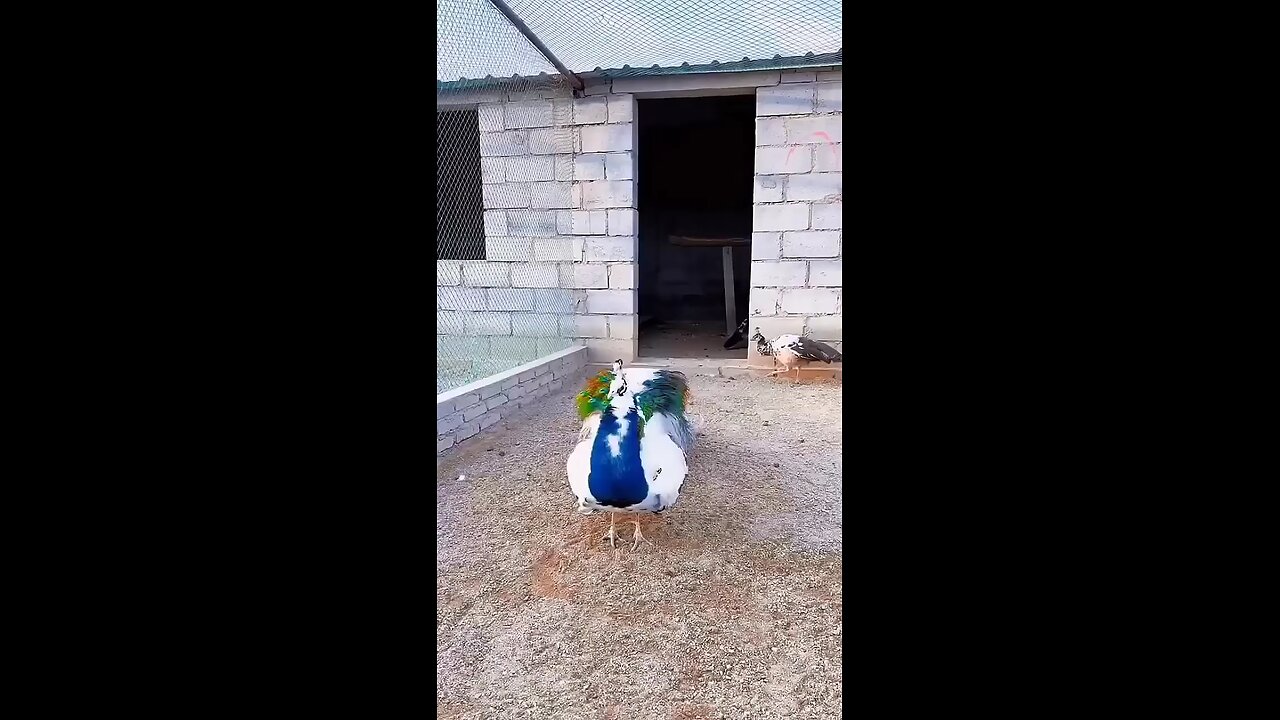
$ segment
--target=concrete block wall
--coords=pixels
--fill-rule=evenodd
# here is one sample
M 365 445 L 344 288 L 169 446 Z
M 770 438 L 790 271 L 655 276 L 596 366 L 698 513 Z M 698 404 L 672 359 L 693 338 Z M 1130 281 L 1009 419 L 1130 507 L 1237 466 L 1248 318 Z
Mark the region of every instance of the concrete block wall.
M 636 144 L 635 101 L 631 94 L 603 94 L 575 99 L 567 88 L 484 97 L 478 106 L 486 257 L 483 261 L 439 261 L 437 339 L 460 348 L 476 336 L 487 338 L 491 352 L 511 347 L 520 352 L 558 349 L 569 343 L 585 346 L 593 360 L 634 359 L 636 352 L 637 290 Z
M 551 393 L 567 389 L 576 392 L 586 373 L 586 349 L 580 346 L 566 349 L 468 384 L 437 396 L 437 449 L 439 453 L 477 436 L 503 419 L 532 404 L 542 402 Z
M 805 334 L 842 349 L 842 72 L 782 71 L 778 84 L 757 88 L 755 180 L 753 219 L 751 287 L 749 305 L 751 333 L 758 326 L 768 338 L 786 333 Z M 753 342 L 749 347 L 749 360 L 758 357 Z

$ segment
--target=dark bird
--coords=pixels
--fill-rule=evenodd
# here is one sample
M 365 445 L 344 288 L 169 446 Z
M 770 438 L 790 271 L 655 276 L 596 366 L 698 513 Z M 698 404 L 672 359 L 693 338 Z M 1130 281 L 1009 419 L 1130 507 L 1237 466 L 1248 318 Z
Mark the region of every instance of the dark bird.
M 784 334 L 772 341 L 767 341 L 758 327 L 751 339 L 757 341 L 757 351 L 762 355 L 771 356 L 784 367 L 769 374 L 772 376 L 787 372 L 794 368 L 796 372 L 796 383 L 799 384 L 801 361 L 821 361 L 828 364 L 834 361 L 842 361 L 842 354 L 823 342 L 792 334 Z
M 724 349 L 733 349 L 739 346 L 744 346 L 746 343 L 746 335 L 749 318 L 745 318 L 739 325 L 733 334 L 724 342 Z

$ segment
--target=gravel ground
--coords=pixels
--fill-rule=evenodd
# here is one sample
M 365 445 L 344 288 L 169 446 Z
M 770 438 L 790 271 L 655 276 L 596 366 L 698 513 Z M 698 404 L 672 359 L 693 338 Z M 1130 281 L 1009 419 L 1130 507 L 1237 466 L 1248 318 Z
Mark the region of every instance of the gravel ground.
M 619 514 L 620 543 L 614 551 L 603 538 L 608 515 L 577 515 L 564 468 L 579 431 L 570 391 L 548 396 L 546 403 L 437 459 L 437 716 L 471 720 L 498 718 L 645 720 L 686 720 L 720 718 L 839 718 L 842 698 L 841 386 L 828 383 L 798 385 L 756 378 L 734 380 L 697 374 L 690 370 L 690 414 L 699 435 L 678 505 L 663 515 L 639 517 L 648 542 L 631 551 L 629 516 Z

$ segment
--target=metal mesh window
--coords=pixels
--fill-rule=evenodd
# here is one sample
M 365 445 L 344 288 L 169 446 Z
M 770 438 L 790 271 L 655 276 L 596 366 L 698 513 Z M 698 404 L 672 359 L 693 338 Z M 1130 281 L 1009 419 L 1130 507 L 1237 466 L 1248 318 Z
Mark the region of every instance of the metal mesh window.
M 483 260 L 485 256 L 485 241 L 483 219 L 482 180 L 477 110 L 437 111 L 437 260 Z

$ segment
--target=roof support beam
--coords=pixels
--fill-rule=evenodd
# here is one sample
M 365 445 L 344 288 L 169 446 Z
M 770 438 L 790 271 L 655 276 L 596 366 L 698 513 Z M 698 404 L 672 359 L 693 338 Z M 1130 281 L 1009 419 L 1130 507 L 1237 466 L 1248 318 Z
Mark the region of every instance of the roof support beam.
M 569 82 L 575 90 L 581 91 L 585 88 L 582 80 L 559 61 L 556 57 L 537 37 L 512 9 L 502 0 L 487 0 L 503 14 L 516 28 Z

